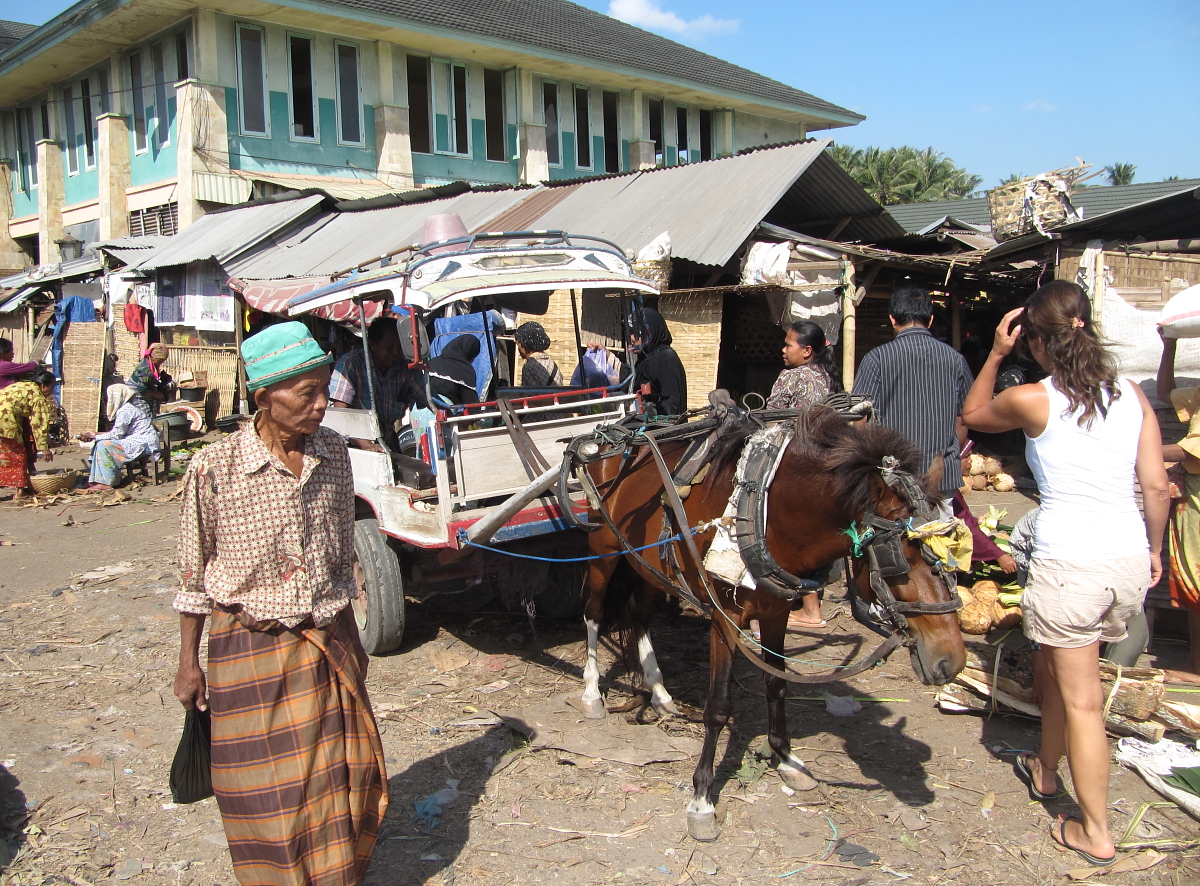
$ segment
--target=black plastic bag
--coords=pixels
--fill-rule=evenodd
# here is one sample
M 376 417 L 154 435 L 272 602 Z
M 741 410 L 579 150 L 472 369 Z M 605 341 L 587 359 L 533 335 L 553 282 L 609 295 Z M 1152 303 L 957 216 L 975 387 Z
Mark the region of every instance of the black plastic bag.
M 210 763 L 210 713 L 190 708 L 186 712 L 182 736 L 172 764 L 169 783 L 173 801 L 177 804 L 188 804 L 198 802 L 214 795 L 211 782 Z

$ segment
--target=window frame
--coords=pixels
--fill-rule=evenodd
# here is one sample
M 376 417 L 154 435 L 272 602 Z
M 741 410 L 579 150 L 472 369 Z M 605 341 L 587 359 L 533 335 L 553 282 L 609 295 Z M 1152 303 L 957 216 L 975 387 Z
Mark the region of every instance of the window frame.
M 595 163 L 595 153 L 592 141 L 592 128 L 590 94 L 590 87 L 574 83 L 572 91 L 576 150 L 574 160 L 576 169 L 587 170 L 593 170 Z M 587 162 L 581 162 L 581 145 L 586 145 L 587 153 Z M 580 93 L 583 93 L 582 118 L 581 117 Z M 584 125 L 584 131 L 581 136 L 580 127 L 581 121 Z
M 78 132 L 75 114 L 75 104 L 76 100 L 72 86 L 68 85 L 62 87 L 61 92 L 64 122 L 64 141 L 66 149 L 67 165 L 66 173 L 69 178 L 80 174 L 80 166 L 79 145 L 77 141 Z
M 142 65 L 142 53 L 140 49 L 130 53 L 127 58 L 131 89 L 131 99 L 132 105 L 131 114 L 133 126 L 134 150 L 135 156 L 148 153 L 150 143 L 144 91 L 144 71 Z M 135 75 L 134 69 L 136 65 L 137 70 Z
M 242 22 L 235 22 L 235 54 L 238 96 L 238 131 L 240 136 L 271 139 L 271 124 L 267 41 L 265 28 L 259 25 Z M 246 91 L 243 49 L 241 36 L 244 31 L 256 31 L 260 36 L 261 88 L 261 96 L 263 104 L 264 131 L 248 130 L 245 120 L 245 101 Z
M 362 53 L 360 46 L 356 43 L 344 40 L 334 40 L 334 68 L 337 144 L 343 146 L 365 147 L 366 143 L 366 131 L 362 97 L 363 92 Z M 358 123 L 359 137 L 357 141 L 346 139 L 344 135 L 343 110 L 343 92 L 341 58 L 340 51 L 342 47 L 353 49 L 354 54 L 356 114 Z
M 417 103 L 414 102 L 412 72 L 415 63 L 424 67 L 424 86 L 425 92 L 422 110 L 424 115 L 425 132 L 426 140 L 423 145 L 428 150 L 419 150 L 415 147 L 411 148 L 412 152 L 430 156 L 436 154 L 436 139 L 435 124 L 432 100 L 433 87 L 432 58 L 428 56 L 406 53 L 405 70 L 408 83 L 407 92 L 410 114 L 410 140 L 413 131 L 412 116 L 413 110 Z
M 690 111 L 687 106 L 676 104 L 675 109 L 676 148 L 677 166 L 691 162 L 690 153 Z
M 469 159 L 473 157 L 473 141 L 471 129 L 471 110 L 470 77 L 467 63 L 434 56 L 430 58 L 429 70 L 430 74 L 429 91 L 431 110 L 430 127 L 431 146 L 435 154 Z M 446 66 L 448 92 L 446 113 L 447 121 L 447 147 L 442 150 L 438 144 L 436 119 L 439 111 L 438 97 L 437 64 Z M 454 81 L 454 71 L 456 67 L 461 68 L 464 74 L 463 95 L 463 106 L 466 119 L 466 151 L 457 151 L 457 94 Z
M 564 159 L 562 147 L 562 94 L 559 81 L 542 77 L 540 94 L 541 98 L 540 106 L 542 113 L 542 121 L 546 131 L 546 146 L 548 166 L 552 168 L 564 168 Z M 550 151 L 551 140 L 549 134 L 550 124 L 546 117 L 546 90 L 548 86 L 554 88 L 555 98 L 554 104 L 556 117 L 555 124 L 555 144 L 558 161 L 551 160 Z
M 664 98 L 647 98 L 647 131 L 648 139 L 654 146 L 654 159 L 656 168 L 666 166 L 666 142 L 665 135 L 666 113 L 666 103 Z M 655 135 L 655 111 L 657 111 L 657 139 Z
M 617 90 L 602 90 L 601 101 L 602 121 L 602 141 L 604 145 L 604 173 L 609 174 L 622 173 L 623 157 L 621 131 L 621 93 Z M 608 96 L 613 96 L 613 127 L 614 135 L 610 146 L 608 133 L 608 116 L 605 102 Z M 616 158 L 615 169 L 610 169 L 608 161 L 610 150 Z
M 155 145 L 158 151 L 171 145 L 170 129 L 172 121 L 169 111 L 169 97 L 167 87 L 167 60 L 165 47 L 162 40 L 157 40 L 149 45 L 151 56 L 152 74 L 155 102 L 155 118 L 154 127 Z M 160 70 L 159 64 L 161 60 L 161 80 L 159 76 Z
M 92 75 L 81 77 L 79 82 L 80 90 L 80 105 L 82 109 L 83 137 L 81 161 L 80 165 L 82 170 L 89 171 L 96 169 L 98 161 L 98 133 L 95 121 L 97 116 L 93 112 L 97 97 L 92 94 Z
M 484 99 L 484 131 L 485 135 L 484 158 L 487 162 L 508 163 L 512 161 L 509 149 L 507 111 L 507 79 L 504 69 L 498 68 L 484 67 L 482 84 Z M 489 114 L 487 83 L 489 73 L 498 75 L 500 86 L 499 105 L 500 119 L 499 124 L 501 140 L 501 158 L 493 158 L 490 153 Z M 469 106 L 469 88 L 468 90 L 468 108 Z
M 29 195 L 38 188 L 37 164 L 37 139 L 34 132 L 34 105 L 27 105 L 15 108 L 14 121 L 14 134 L 16 141 L 16 149 L 18 173 L 18 191 Z
M 285 30 L 288 83 L 289 140 L 308 144 L 319 143 L 321 138 L 316 70 L 316 41 L 313 35 Z M 309 52 L 312 123 L 313 136 L 296 135 L 295 106 L 296 102 L 294 93 L 295 77 L 293 70 L 292 42 L 294 39 L 305 40 L 309 45 Z
M 175 58 L 176 82 L 182 82 L 191 78 L 191 68 L 190 31 L 185 27 L 174 32 L 173 39 Z
M 717 123 L 714 110 L 702 108 L 698 112 L 698 135 L 700 158 L 701 162 L 716 159 L 717 155 L 716 151 L 717 147 L 716 128 Z M 706 114 L 708 121 L 708 133 L 707 158 L 705 155 L 706 151 L 705 140 L 705 120 Z

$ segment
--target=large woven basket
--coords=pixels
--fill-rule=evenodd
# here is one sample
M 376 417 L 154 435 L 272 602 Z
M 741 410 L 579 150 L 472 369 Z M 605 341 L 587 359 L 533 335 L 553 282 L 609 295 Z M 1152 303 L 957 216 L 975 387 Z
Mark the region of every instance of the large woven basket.
M 1075 211 L 1070 199 L 1072 189 L 1089 167 L 1082 165 L 1022 179 L 996 188 L 987 193 L 992 235 L 999 243 L 1038 231 L 1045 232 L 1074 218 Z
M 36 495 L 52 495 L 69 489 L 74 486 L 78 476 L 78 472 L 74 470 L 56 470 L 30 476 L 30 484 Z
M 654 284 L 662 291 L 666 291 L 669 287 L 673 266 L 672 259 L 668 257 L 663 259 L 640 261 L 636 260 L 632 262 L 633 271 L 637 276 Z

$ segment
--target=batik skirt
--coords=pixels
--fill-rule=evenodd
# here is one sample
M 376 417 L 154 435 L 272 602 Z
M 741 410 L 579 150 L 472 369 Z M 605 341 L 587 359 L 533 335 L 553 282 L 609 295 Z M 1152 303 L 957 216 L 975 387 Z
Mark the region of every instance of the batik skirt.
M 0 487 L 8 487 L 22 489 L 29 487 L 31 469 L 35 462 L 36 453 L 29 441 L 0 437 Z
M 89 482 L 115 487 L 122 481 L 122 474 L 124 466 L 129 460 L 119 442 L 111 440 L 102 440 L 95 443 L 92 452 Z

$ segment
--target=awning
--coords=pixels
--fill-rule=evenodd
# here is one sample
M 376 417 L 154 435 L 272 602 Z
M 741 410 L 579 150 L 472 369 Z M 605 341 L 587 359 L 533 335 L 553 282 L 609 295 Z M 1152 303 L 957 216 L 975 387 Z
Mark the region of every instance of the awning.
M 27 286 L 19 289 L 0 289 L 0 314 L 10 313 L 23 305 L 31 296 L 40 291 L 41 287 L 37 286 Z
M 248 283 L 234 279 L 229 280 L 232 288 L 238 290 L 249 306 L 264 313 L 285 317 L 289 316 L 287 304 L 290 299 L 302 296 L 328 283 L 328 278 L 312 277 L 268 281 L 259 281 Z M 358 307 L 353 302 L 343 301 L 312 311 L 315 315 L 334 322 L 358 324 Z M 372 320 L 382 313 L 383 305 L 378 302 L 365 302 L 364 306 L 367 320 Z

